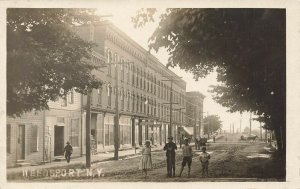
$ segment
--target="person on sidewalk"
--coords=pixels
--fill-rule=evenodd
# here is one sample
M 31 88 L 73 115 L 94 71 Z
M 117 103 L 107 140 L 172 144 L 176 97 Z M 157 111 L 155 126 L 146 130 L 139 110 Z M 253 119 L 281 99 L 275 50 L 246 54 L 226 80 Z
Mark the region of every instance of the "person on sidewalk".
M 66 146 L 64 148 L 65 157 L 67 161 L 67 163 L 69 163 L 71 158 L 70 159 L 72 152 L 73 154 L 73 150 L 72 145 L 71 147 L 69 140 L 66 144 Z
M 210 153 L 209 155 L 206 151 L 206 147 L 203 147 L 202 149 L 202 153 L 200 155 L 199 159 L 202 165 L 202 176 L 203 178 L 206 172 L 206 174 L 207 178 L 208 176 L 208 164 L 209 166 Z
M 143 174 L 145 174 L 145 178 L 147 178 L 147 171 L 151 169 L 152 169 L 152 165 L 151 152 L 150 140 L 146 140 L 145 143 L 145 147 L 142 148 L 142 157 L 140 163 L 139 169 L 142 170 L 143 170 Z
M 172 177 L 172 169 L 173 171 L 173 177 L 175 177 L 175 150 L 177 150 L 177 148 L 176 144 L 172 141 L 173 139 L 173 137 L 172 136 L 168 137 L 168 139 L 169 142 L 165 144 L 164 149 L 166 151 L 167 165 L 167 173 L 168 177 Z
M 180 172 L 179 177 L 181 177 L 181 175 L 185 166 L 186 166 L 187 163 L 188 165 L 188 177 L 190 177 L 190 173 L 192 161 L 193 152 L 192 150 L 192 146 L 189 145 L 188 137 L 184 139 L 184 144 L 185 144 L 182 148 L 183 155 L 183 159 L 181 168 Z

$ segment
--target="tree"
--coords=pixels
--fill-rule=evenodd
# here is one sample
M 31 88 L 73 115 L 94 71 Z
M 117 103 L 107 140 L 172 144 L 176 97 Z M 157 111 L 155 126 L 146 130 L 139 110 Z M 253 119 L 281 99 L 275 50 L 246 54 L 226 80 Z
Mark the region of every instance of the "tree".
M 168 62 L 168 66 L 177 66 L 194 74 L 195 79 L 206 76 L 216 68 L 218 74 L 217 79 L 223 85 L 215 86 L 211 86 L 215 101 L 228 108 L 232 112 L 241 111 L 250 111 L 264 118 L 269 124 L 270 129 L 275 130 L 276 138 L 281 155 L 285 155 L 285 114 L 286 108 L 285 104 L 286 74 L 286 40 L 285 21 L 286 17 L 284 9 L 168 9 L 161 15 L 159 25 L 149 40 L 149 46 L 157 51 L 161 47 L 166 48 L 170 56 Z M 144 10 L 152 13 L 150 14 L 137 14 L 133 19 L 135 26 L 143 26 L 139 23 L 144 21 L 146 16 L 153 15 L 155 11 L 151 10 Z
M 37 110 L 48 109 L 48 101 L 54 101 L 59 97 L 63 97 L 72 90 L 86 95 L 88 88 L 98 88 L 101 84 L 91 72 L 92 70 L 97 69 L 97 66 L 91 64 L 89 60 L 91 51 L 94 45 L 81 39 L 74 31 L 74 27 L 83 24 L 99 19 L 94 15 L 94 11 L 90 9 L 31 9 L 9 8 L 7 11 L 7 116 L 19 116 L 34 109 Z
M 222 126 L 222 124 L 220 120 L 219 116 L 215 115 L 210 115 L 204 118 L 204 134 L 211 134 L 219 130 Z

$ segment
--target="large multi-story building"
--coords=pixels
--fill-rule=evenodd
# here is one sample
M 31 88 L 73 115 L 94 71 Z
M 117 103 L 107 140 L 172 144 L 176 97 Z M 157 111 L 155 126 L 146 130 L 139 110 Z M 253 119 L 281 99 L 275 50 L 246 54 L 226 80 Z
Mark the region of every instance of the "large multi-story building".
M 152 55 L 110 22 L 102 22 L 91 25 L 79 26 L 76 30 L 83 39 L 92 41 L 97 45 L 93 50 L 91 62 L 99 65 L 99 69 L 92 73 L 104 83 L 100 89 L 94 89 L 91 94 L 91 137 L 96 147 L 96 151 L 105 151 L 113 149 L 114 142 L 115 114 L 119 110 L 119 136 L 120 148 L 128 148 L 141 145 L 148 139 L 152 141 L 152 145 L 162 145 L 166 142 L 169 134 L 173 136 L 175 141 L 179 142 L 182 131 L 187 126 L 186 111 L 187 107 L 186 82 L 164 66 L 159 60 Z M 27 163 L 36 163 L 53 161 L 54 159 L 63 155 L 63 148 L 66 142 L 70 141 L 74 149 L 73 157 L 85 155 L 86 137 L 86 118 L 87 96 L 72 92 L 67 96 L 54 102 L 49 102 L 49 110 L 24 114 L 21 118 L 13 118 L 7 117 L 7 166 L 13 166 L 20 162 Z M 170 103 L 172 103 L 172 123 L 170 131 Z M 190 99 L 190 103 L 195 104 Z
M 119 122 L 120 128 L 120 147 L 130 147 L 136 145 L 142 145 L 146 139 L 152 140 L 153 144 L 164 144 L 168 135 L 170 116 L 170 99 L 171 83 L 170 78 L 178 78 L 172 83 L 173 101 L 173 115 L 172 134 L 176 140 L 179 140 L 177 130 L 177 128 L 184 124 L 185 110 L 179 111 L 175 110 L 185 106 L 185 97 L 186 83 L 175 74 L 169 70 L 152 55 L 111 23 L 107 22 L 102 22 L 97 24 L 78 27 L 78 34 L 87 40 L 92 41 L 98 45 L 94 50 L 93 60 L 96 64 L 101 57 L 105 57 L 106 67 L 96 73 L 98 77 L 102 80 L 104 84 L 101 89 L 93 90 L 92 94 L 91 107 L 92 112 L 91 119 L 92 124 L 91 126 L 93 138 L 97 141 L 97 150 L 108 149 L 113 147 L 114 141 L 114 117 L 116 113 L 116 106 L 118 105 L 120 116 Z M 84 97 L 83 106 L 86 106 L 86 99 Z M 116 93 L 118 93 L 118 99 L 116 99 Z
M 205 96 L 199 92 L 197 91 L 192 91 L 190 92 L 186 92 L 186 96 L 187 100 L 186 104 L 187 112 L 186 110 L 187 122 L 187 127 L 189 130 L 193 132 L 194 137 L 202 137 L 203 135 L 203 110 L 203 103 Z

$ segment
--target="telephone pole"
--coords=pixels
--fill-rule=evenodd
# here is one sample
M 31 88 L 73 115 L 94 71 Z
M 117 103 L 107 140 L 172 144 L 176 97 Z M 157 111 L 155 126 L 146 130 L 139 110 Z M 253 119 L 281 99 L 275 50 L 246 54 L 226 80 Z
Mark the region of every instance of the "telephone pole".
M 250 135 L 251 137 L 251 133 L 252 121 L 252 112 L 250 112 L 250 120 L 249 118 L 250 124 Z
M 179 104 L 178 103 L 174 103 L 173 100 L 173 82 L 176 81 L 181 81 L 177 79 L 181 78 L 183 77 L 173 76 L 161 76 L 164 77 L 169 78 L 165 80 L 161 80 L 164 81 L 170 81 L 170 102 L 168 103 L 162 103 L 165 104 L 170 104 L 170 121 L 169 119 L 170 124 L 169 122 L 168 136 L 172 136 L 172 116 L 173 106 L 171 105 L 175 104 Z
M 90 118 L 91 120 L 90 114 L 91 116 L 90 111 L 91 106 L 90 108 L 90 106 L 91 102 L 90 104 L 91 94 L 91 89 L 88 89 L 87 98 L 86 116 L 86 168 L 90 168 L 91 166 L 91 157 L 90 140 Z
M 119 91 L 118 86 L 118 63 L 116 63 L 115 78 L 116 76 L 116 89 L 115 104 L 116 111 L 115 118 L 114 135 L 114 150 L 115 148 L 114 155 L 114 159 L 117 160 L 119 159 L 118 153 L 119 149 L 119 117 L 118 100 L 118 95 Z

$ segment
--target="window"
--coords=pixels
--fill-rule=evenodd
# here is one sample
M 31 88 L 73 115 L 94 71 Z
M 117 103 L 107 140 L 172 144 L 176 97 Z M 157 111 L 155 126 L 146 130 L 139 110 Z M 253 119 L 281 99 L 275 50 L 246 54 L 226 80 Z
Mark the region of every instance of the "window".
M 130 106 L 130 92 L 128 90 L 127 97 L 127 109 L 129 112 Z
M 121 92 L 121 98 L 120 96 L 121 100 L 121 110 L 124 110 L 124 90 L 122 87 Z
M 135 71 L 135 66 L 133 64 L 132 75 L 132 83 L 133 87 L 135 83 L 135 77 L 134 79 Z
M 31 132 L 31 152 L 37 152 L 38 150 L 38 126 L 36 125 L 32 125 Z
M 130 78 L 129 73 L 130 69 L 130 65 L 128 65 L 127 68 L 127 81 L 128 85 L 130 82 Z M 128 63 L 128 60 L 127 61 Z
M 156 116 L 156 100 L 154 100 L 154 116 Z
M 118 63 L 118 56 L 116 52 L 114 55 L 114 62 L 112 63 Z M 115 78 L 116 76 L 118 73 L 117 74 L 117 69 L 115 69 Z M 115 66 L 117 66 L 116 64 Z
M 68 95 L 68 100 L 69 104 L 73 104 L 74 102 L 74 93 L 75 92 L 71 91 L 70 92 Z
M 132 112 L 134 112 L 135 108 L 135 95 L 136 94 L 132 93 Z
M 112 92 L 112 88 L 109 84 L 108 89 L 108 105 L 110 108 L 111 104 L 111 98 Z
M 161 115 L 159 114 L 161 114 L 160 109 L 160 105 L 159 102 L 157 107 L 158 109 L 158 117 L 160 118 Z
M 144 98 L 144 114 L 147 114 L 147 100 L 145 95 Z
M 139 109 L 140 103 L 139 105 L 140 101 L 139 103 L 140 98 L 138 94 L 137 96 L 137 100 L 136 107 L 136 112 L 139 113 Z
M 62 97 L 61 102 L 61 106 L 66 107 L 67 105 L 67 96 L 66 95 Z
M 69 140 L 72 146 L 75 147 L 79 147 L 79 119 L 73 119 L 71 120 L 70 133 Z
M 107 54 L 108 65 L 109 63 L 108 70 L 108 76 L 111 76 L 111 68 L 112 58 L 112 54 L 109 50 Z
M 143 97 L 141 95 L 140 100 L 140 112 L 143 113 Z
M 7 153 L 11 153 L 11 132 L 12 134 L 11 129 L 11 125 L 9 124 L 7 124 L 6 135 L 6 145 Z
M 121 81 L 124 81 L 124 59 L 121 59 L 121 64 L 122 62 L 121 67 Z
M 102 88 L 99 88 L 97 91 L 98 100 L 98 104 L 101 105 L 102 103 Z

